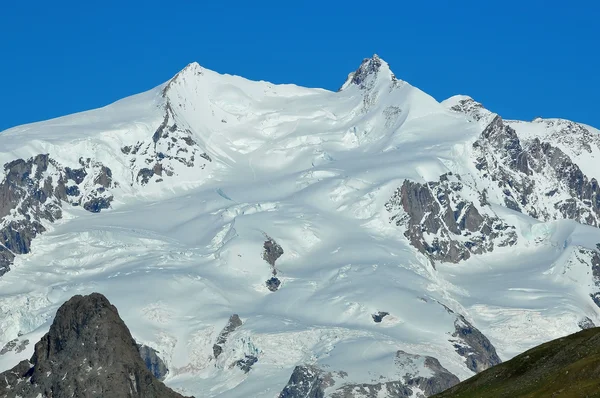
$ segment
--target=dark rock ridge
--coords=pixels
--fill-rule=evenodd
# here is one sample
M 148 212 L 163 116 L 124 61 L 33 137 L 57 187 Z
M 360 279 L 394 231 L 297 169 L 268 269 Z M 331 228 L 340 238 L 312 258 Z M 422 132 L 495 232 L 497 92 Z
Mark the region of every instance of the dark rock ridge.
M 237 329 L 242 326 L 242 322 L 238 315 L 239 314 L 233 314 L 229 319 L 226 325 L 220 333 L 215 344 L 213 346 L 213 353 L 216 360 L 223 351 L 223 347 L 226 343 L 229 335 Z
M 111 170 L 100 163 L 84 158 L 79 159 L 80 168 L 75 169 L 63 166 L 44 153 L 26 160 L 18 159 L 4 165 L 4 177 L 0 184 L 0 276 L 8 271 L 16 255 L 29 253 L 31 249 L 31 242 L 39 234 L 45 231 L 44 222 L 53 222 L 62 217 L 62 202 L 78 205 L 91 212 L 98 212 L 109 207 L 113 197 L 108 190 L 114 186 Z
M 119 316 L 117 309 L 101 294 L 95 293 L 87 296 L 75 296 L 60 307 L 48 333 L 36 344 L 34 353 L 30 361 L 23 361 L 10 370 L 0 374 L 0 391 L 8 398 L 32 398 L 41 397 L 64 398 L 78 397 L 82 398 L 103 397 L 173 398 L 182 396 L 168 388 L 154 377 L 146 367 L 135 342 L 126 326 Z
M 137 344 L 138 350 L 142 359 L 146 366 L 157 379 L 162 381 L 168 373 L 168 369 L 164 362 L 159 356 L 159 352 L 148 346 L 140 344 Z
M 405 180 L 402 186 L 396 190 L 392 197 L 385 205 L 386 209 L 391 215 L 390 221 L 405 228 L 404 234 L 414 247 L 434 261 L 451 262 L 455 263 L 468 259 L 471 255 L 492 251 L 495 245 L 502 246 L 510 246 L 516 243 L 517 237 L 513 227 L 508 225 L 495 216 L 481 197 L 479 206 L 464 197 L 472 194 L 462 181 L 460 176 L 448 173 L 441 176 L 438 182 L 419 183 Z
M 471 370 L 478 373 L 502 362 L 498 356 L 494 347 L 487 337 L 469 322 L 460 314 L 454 322 L 455 327 L 455 331 L 452 336 L 458 340 L 449 340 L 453 343 L 457 353 L 465 358 L 466 366 Z
M 323 398 L 328 388 L 327 396 L 334 398 L 375 398 L 383 396 L 403 398 L 413 397 L 421 391 L 427 396 L 441 392 L 459 383 L 459 379 L 442 366 L 436 358 L 409 354 L 402 351 L 397 351 L 394 365 L 400 367 L 418 362 L 422 362 L 424 366 L 434 374 L 429 377 L 418 376 L 407 372 L 400 380 L 375 383 L 364 383 L 358 384 L 346 383 L 335 389 L 335 383 L 342 382 L 346 375 L 344 372 L 329 372 L 312 365 L 306 365 L 296 366 L 287 384 L 280 394 L 278 398 Z

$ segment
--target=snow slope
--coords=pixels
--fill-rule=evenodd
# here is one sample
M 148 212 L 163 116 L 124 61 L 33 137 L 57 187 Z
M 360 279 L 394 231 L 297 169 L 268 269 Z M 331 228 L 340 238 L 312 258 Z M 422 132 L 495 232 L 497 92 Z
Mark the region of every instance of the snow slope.
M 575 332 L 586 319 L 600 326 L 600 310 L 590 295 L 597 293 L 593 257 L 600 239 L 600 229 L 554 214 L 538 219 L 510 208 L 492 195 L 482 214 L 492 215 L 513 228 L 517 243 L 473 255 L 457 263 L 433 261 L 416 248 L 385 207 L 405 179 L 426 184 L 449 172 L 462 176 L 464 196 L 474 204 L 483 190 L 494 193 L 495 183 L 478 174 L 474 145 L 493 118 L 488 110 L 479 116 L 452 108 L 467 97 L 456 97 L 442 103 L 393 75 L 385 61 L 375 57 L 364 61 L 338 92 L 259 82 L 213 72 L 193 63 L 160 87 L 95 110 L 0 132 L 0 163 L 47 153 L 61 166 L 77 167 L 80 157 L 93 159 L 112 169 L 111 208 L 95 214 L 63 202 L 63 217 L 53 223 L 44 221 L 47 231 L 34 238 L 30 253 L 17 255 L 10 271 L 0 278 L 0 348 L 15 338 L 35 342 L 46 332 L 57 308 L 72 295 L 100 291 L 115 304 L 137 341 L 157 349 L 170 370 L 165 384 L 189 395 L 236 397 L 275 397 L 284 388 L 296 364 L 312 364 L 341 374 L 334 385 L 396 381 L 408 374 L 429 375 L 427 367 L 393 362 L 397 351 L 436 357 L 442 366 L 462 380 L 474 374 L 457 351 L 456 322 L 459 314 L 485 334 L 503 361 L 541 342 Z M 568 122 L 574 136 L 560 135 L 564 121 L 538 120 L 530 123 L 507 121 L 524 141 L 540 136 L 567 152 L 589 178 L 598 178 L 599 131 Z M 270 236 L 285 252 L 274 264 L 282 286 L 274 293 L 264 284 L 272 275 L 270 265 L 262 258 L 263 244 Z M 217 359 L 212 348 L 231 314 L 238 313 L 244 324 L 230 334 Z M 11 350 L 0 356 L 1 371 L 32 355 L 31 343 L 23 351 Z M 259 359 L 247 374 L 234 364 L 248 355 Z M 371 317 L 380 310 L 390 313 L 378 324 Z

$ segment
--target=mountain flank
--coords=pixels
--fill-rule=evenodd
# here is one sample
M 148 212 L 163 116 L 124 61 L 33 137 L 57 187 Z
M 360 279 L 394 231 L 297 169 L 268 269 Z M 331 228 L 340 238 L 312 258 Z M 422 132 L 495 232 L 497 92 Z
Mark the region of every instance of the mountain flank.
M 600 328 L 590 328 L 568 336 L 554 340 L 536 347 L 508 361 L 480 373 L 440 394 L 433 396 L 437 398 L 473 398 L 477 397 L 494 398 L 515 398 L 519 397 L 528 398 L 557 397 L 566 398 L 585 397 L 589 398 L 600 397 Z

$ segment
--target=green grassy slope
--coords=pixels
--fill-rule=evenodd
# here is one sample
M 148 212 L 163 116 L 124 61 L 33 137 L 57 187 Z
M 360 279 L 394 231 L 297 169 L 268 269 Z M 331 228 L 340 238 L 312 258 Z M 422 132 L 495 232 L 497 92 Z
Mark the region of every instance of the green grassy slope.
M 600 397 L 600 328 L 592 328 L 538 346 L 506 362 L 491 368 L 477 375 L 434 397 L 439 398 L 514 398 L 518 397 L 541 398 Z

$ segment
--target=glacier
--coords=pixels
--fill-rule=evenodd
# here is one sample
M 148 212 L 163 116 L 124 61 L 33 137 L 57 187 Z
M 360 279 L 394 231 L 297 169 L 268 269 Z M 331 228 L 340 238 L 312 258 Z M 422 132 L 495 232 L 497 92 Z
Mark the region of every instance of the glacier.
M 3 231 L 40 224 L 27 251 L 16 252 L 6 232 L 0 247 L 8 253 L 7 272 L 0 276 L 0 348 L 0 371 L 32 356 L 33 344 L 48 330 L 56 309 L 72 295 L 101 292 L 115 304 L 137 342 L 155 349 L 169 370 L 164 383 L 185 395 L 235 397 L 274 397 L 281 393 L 298 365 L 327 373 L 330 381 L 322 386 L 328 397 L 361 385 L 379 386 L 368 391 L 355 391 L 355 396 L 394 396 L 390 389 L 402 384 L 413 397 L 428 395 L 410 379 L 432 377 L 441 368 L 462 380 L 500 360 L 506 360 L 538 344 L 600 323 L 600 197 L 598 193 L 600 132 L 592 127 L 560 119 L 504 120 L 468 96 L 456 96 L 441 102 L 395 76 L 385 61 L 376 56 L 364 60 L 337 92 L 247 80 L 241 77 L 219 74 L 192 63 L 161 86 L 99 109 L 14 128 L 0 133 L 0 164 L 47 155 L 47 161 L 32 161 L 20 178 L 35 187 L 16 186 L 6 165 Z M 233 313 L 242 320 L 221 342 L 219 356 L 212 349 Z M 279 244 L 283 253 L 270 264 L 263 254 L 268 238 Z M 280 283 L 274 292 L 265 283 L 275 274 Z M 253 357 L 248 372 L 238 364 Z M 378 323 L 372 315 L 386 312 Z

